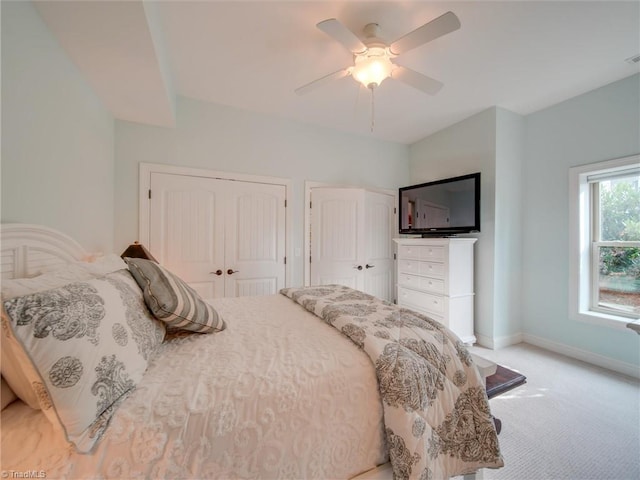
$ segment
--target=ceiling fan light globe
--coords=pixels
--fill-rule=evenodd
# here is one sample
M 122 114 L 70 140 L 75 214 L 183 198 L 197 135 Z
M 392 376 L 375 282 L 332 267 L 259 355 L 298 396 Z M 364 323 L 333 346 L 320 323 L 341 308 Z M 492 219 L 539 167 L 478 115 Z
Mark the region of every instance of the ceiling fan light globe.
M 366 87 L 371 89 L 371 85 L 378 86 L 382 81 L 390 76 L 393 68 L 393 65 L 386 50 L 381 48 L 370 48 L 365 54 L 357 55 L 355 59 L 355 63 L 352 74 L 354 78 Z

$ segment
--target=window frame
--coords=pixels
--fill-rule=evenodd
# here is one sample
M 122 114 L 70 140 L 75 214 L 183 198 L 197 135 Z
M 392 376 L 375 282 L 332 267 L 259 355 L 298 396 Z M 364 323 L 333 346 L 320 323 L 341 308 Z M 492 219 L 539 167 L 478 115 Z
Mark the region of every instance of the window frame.
M 569 286 L 569 310 L 571 319 L 616 328 L 625 329 L 627 324 L 640 318 L 636 313 L 628 315 L 596 304 L 599 294 L 598 270 L 599 264 L 598 247 L 613 244 L 617 246 L 636 246 L 638 242 L 620 242 L 600 241 L 598 204 L 595 200 L 599 188 L 587 179 L 596 175 L 611 175 L 640 165 L 640 153 L 631 156 L 569 168 L 569 181 L 570 207 L 569 218 L 570 238 L 569 254 L 570 279 Z M 592 221 L 592 215 L 598 215 L 598 221 Z

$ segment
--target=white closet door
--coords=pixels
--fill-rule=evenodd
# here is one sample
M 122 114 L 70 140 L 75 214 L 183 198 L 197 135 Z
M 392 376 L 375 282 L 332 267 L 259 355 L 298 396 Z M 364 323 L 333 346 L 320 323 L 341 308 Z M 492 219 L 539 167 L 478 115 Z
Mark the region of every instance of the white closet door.
M 311 192 L 311 252 L 310 279 L 311 285 L 332 284 L 339 284 L 360 290 L 364 289 L 364 251 L 361 246 L 364 236 L 364 228 L 365 224 L 363 204 L 364 198 L 364 190 L 359 189 L 337 188 L 314 188 Z
M 159 262 L 184 280 L 204 298 L 274 294 L 285 285 L 285 206 L 286 186 L 182 175 L 151 173 L 150 234 L 149 249 Z
M 393 196 L 380 193 L 367 191 L 365 195 L 365 212 L 366 216 L 365 227 L 365 279 L 364 291 L 379 298 L 389 301 L 393 301 L 395 267 L 393 255 L 394 255 L 395 217 L 394 211 L 395 205 L 395 200 Z
M 395 196 L 353 188 L 331 188 L 319 187 L 311 189 L 311 248 L 310 281 L 312 285 L 337 283 L 358 289 L 382 299 L 392 301 L 394 297 L 394 277 L 395 271 L 393 239 L 395 235 Z
M 181 278 L 197 291 L 204 298 L 215 298 L 224 296 L 224 286 L 225 272 L 218 276 L 214 271 L 224 272 L 224 237 L 219 233 L 224 231 L 225 215 L 224 181 L 207 178 L 155 173 L 151 173 L 150 232 L 149 250 L 160 263 Z
M 234 273 L 225 272 L 225 296 L 230 297 L 276 294 L 285 284 L 285 203 L 286 193 L 285 186 L 242 182 L 227 182 L 226 198 L 227 202 L 225 237 L 225 269 Z

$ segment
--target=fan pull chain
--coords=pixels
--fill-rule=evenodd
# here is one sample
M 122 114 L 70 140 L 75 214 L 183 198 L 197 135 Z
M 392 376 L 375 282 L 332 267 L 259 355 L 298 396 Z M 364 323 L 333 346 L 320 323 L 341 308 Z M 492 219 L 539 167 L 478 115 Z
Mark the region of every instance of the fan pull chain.
M 374 91 L 375 89 L 372 85 L 370 88 L 371 92 L 371 122 L 370 129 L 371 133 L 373 133 L 375 124 L 375 112 Z

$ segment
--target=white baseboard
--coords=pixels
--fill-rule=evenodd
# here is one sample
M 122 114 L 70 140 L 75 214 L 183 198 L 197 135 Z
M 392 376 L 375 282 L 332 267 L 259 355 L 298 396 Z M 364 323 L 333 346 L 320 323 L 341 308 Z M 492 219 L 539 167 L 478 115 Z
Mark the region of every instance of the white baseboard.
M 494 348 L 497 349 L 503 348 L 508 346 L 517 344 L 523 342 L 523 333 L 519 333 L 508 336 L 497 337 L 494 341 Z
M 526 333 L 522 335 L 524 342 L 573 358 L 604 368 L 635 378 L 640 379 L 640 368 L 635 365 L 617 360 L 574 347 L 570 346 Z
M 640 379 L 640 368 L 635 365 L 617 360 L 601 355 L 564 344 L 526 333 L 518 333 L 513 335 L 493 338 L 476 333 L 477 345 L 494 350 L 524 342 L 576 359 L 604 368 L 635 378 Z
M 493 338 L 489 337 L 476 333 L 476 337 L 477 343 L 480 346 L 491 349 L 498 349 L 513 345 L 520 343 L 524 341 L 522 333 L 512 334 L 514 335 Z
M 483 347 L 490 349 L 494 349 L 493 345 L 494 345 L 493 339 L 490 337 L 485 336 L 477 333 L 475 333 L 476 339 L 476 344 Z

